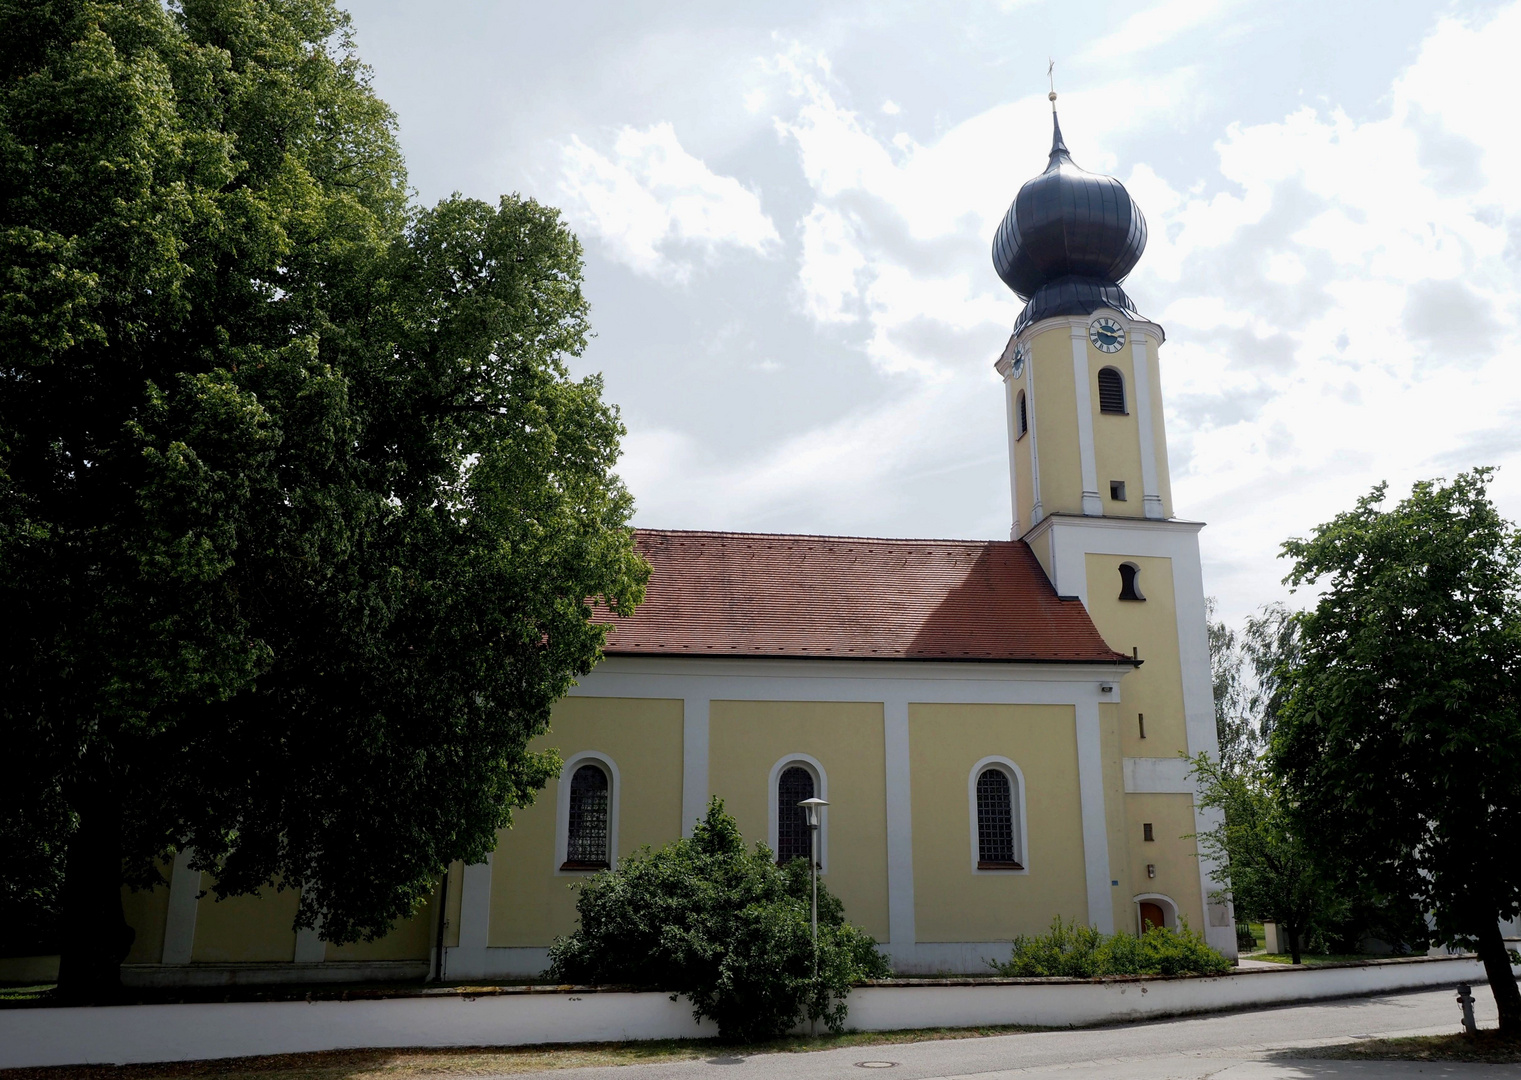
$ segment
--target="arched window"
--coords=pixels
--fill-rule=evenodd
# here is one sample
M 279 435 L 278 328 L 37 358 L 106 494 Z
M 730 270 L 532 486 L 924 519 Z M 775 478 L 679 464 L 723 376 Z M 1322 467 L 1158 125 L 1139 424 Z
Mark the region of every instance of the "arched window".
M 994 768 L 984 769 L 977 782 L 979 869 L 1022 868 L 1015 855 L 1014 822 L 1011 785 L 1008 776 L 1001 770 Z
M 815 797 L 814 778 L 809 770 L 794 763 L 782 771 L 776 783 L 777 817 L 777 836 L 776 855 L 779 863 L 785 863 L 797 858 L 809 858 L 811 838 L 805 809 L 799 805 L 804 800 Z
M 1016 411 L 1017 421 L 1017 438 L 1022 438 L 1028 431 L 1028 417 L 1025 391 L 1021 390 L 1018 394 Z
M 608 774 L 597 764 L 586 763 L 576 769 L 570 782 L 568 823 L 566 837 L 566 856 L 561 869 L 574 870 L 605 869 L 610 866 L 610 786 Z
M 1025 848 L 1023 778 L 1017 766 L 1006 758 L 990 757 L 975 764 L 969 779 L 970 806 L 972 815 L 972 856 L 974 872 L 1024 872 L 1027 867 Z
M 1125 415 L 1127 412 L 1123 374 L 1114 367 L 1104 367 L 1098 373 L 1099 400 L 1101 413 Z
M 1139 567 L 1132 563 L 1121 563 L 1119 569 L 1122 585 L 1118 599 L 1132 601 L 1145 601 L 1145 596 L 1141 593 L 1138 581 Z

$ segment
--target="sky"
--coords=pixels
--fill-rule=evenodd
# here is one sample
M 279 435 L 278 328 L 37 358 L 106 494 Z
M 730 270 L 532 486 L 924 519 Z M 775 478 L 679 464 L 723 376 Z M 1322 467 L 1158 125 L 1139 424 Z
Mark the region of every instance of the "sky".
M 1229 622 L 1288 594 L 1278 545 L 1349 508 L 1381 480 L 1399 497 L 1414 481 L 1498 465 L 1492 492 L 1506 516 L 1521 519 L 1521 146 L 1514 85 L 1521 3 L 1172 0 L 1146 4 L 1029 0 L 999 3 L 441 2 L 358 0 L 347 5 L 378 92 L 394 107 L 418 202 L 519 193 L 559 207 L 584 244 L 594 339 L 572 372 L 599 372 L 628 429 L 619 470 L 636 497 L 639 526 L 904 537 L 1007 538 L 1011 521 L 1004 394 L 993 367 L 1022 305 L 994 274 L 988 252 L 995 227 L 1023 182 L 1043 170 L 1050 141 L 1047 65 L 1053 59 L 1063 134 L 1079 166 L 1121 178 L 1148 218 L 1151 238 L 1126 292 L 1168 335 L 1160 354 L 1175 513 L 1209 523 L 1201 534 L 1205 587 Z

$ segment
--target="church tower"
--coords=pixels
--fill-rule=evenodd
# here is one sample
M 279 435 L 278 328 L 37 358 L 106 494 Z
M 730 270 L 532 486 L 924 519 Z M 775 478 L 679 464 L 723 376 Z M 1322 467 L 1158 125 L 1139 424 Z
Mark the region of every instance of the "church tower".
M 1212 826 L 1212 815 L 1194 806 L 1192 782 L 1180 753 L 1218 756 L 1197 523 L 1175 518 L 1169 479 L 1158 354 L 1166 338 L 1161 326 L 1142 317 L 1120 284 L 1144 253 L 1148 230 L 1141 211 L 1119 180 L 1086 172 L 1073 162 L 1056 117 L 1053 91 L 1053 139 L 1046 170 L 1022 186 L 994 236 L 992 258 L 999 276 L 1025 304 L 996 367 L 1006 383 L 1013 539 L 1028 542 L 1059 594 L 1080 599 L 1111 648 L 1143 661 L 1116 689 L 1114 704 L 1105 706 L 1105 758 L 1119 763 L 1118 775 L 1106 779 L 1116 929 L 1174 917 L 1178 892 L 1199 888 L 1208 926 L 1195 928 L 1229 956 L 1236 951 L 1231 907 L 1210 897 L 1219 889 L 1211 866 L 1179 838 Z

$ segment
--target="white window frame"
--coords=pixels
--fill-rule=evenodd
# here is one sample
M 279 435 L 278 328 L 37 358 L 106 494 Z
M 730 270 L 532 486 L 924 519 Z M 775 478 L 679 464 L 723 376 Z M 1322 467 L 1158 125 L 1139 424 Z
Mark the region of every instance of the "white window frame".
M 1142 932 L 1140 906 L 1141 902 L 1150 902 L 1158 904 L 1164 911 L 1164 927 L 1176 930 L 1179 926 L 1179 916 L 1177 904 L 1169 895 L 1157 893 L 1136 894 L 1133 898 L 1134 918 L 1134 931 L 1138 936 Z
M 572 777 L 581 766 L 591 763 L 600 766 L 608 774 L 609 786 L 608 859 L 610 866 L 616 866 L 618 858 L 619 801 L 621 793 L 621 782 L 617 765 L 610 756 L 599 751 L 583 751 L 566 758 L 559 777 L 557 793 L 556 834 L 552 868 L 555 876 L 585 877 L 598 871 L 592 870 L 561 869 L 567 860 L 568 846 L 570 790 Z
M 1007 757 L 992 755 L 979 760 L 970 771 L 968 779 L 970 856 L 970 864 L 973 875 L 1028 875 L 1030 871 L 1027 824 L 1025 783 L 1022 771 L 1017 764 Z M 980 869 L 980 840 L 976 788 L 978 779 L 988 768 L 995 768 L 1004 773 L 1011 785 L 1011 808 L 1015 816 L 1014 829 L 1017 844 L 1015 855 L 1023 869 Z
M 768 843 L 773 853 L 778 852 L 779 817 L 778 812 L 779 782 L 782 772 L 789 767 L 798 766 L 807 770 L 814 777 L 815 797 L 828 800 L 828 784 L 827 775 L 821 763 L 810 755 L 799 753 L 792 753 L 782 757 L 771 768 L 767 786 L 768 814 Z M 828 823 L 829 807 L 820 808 L 818 835 L 818 852 L 819 874 L 826 874 L 828 870 Z

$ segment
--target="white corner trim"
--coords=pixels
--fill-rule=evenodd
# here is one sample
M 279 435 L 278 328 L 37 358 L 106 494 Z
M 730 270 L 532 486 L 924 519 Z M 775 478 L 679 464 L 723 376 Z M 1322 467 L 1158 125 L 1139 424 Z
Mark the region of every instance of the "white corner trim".
M 1030 873 L 1026 807 L 1026 788 L 1022 771 L 1016 763 L 1007 757 L 992 755 L 979 760 L 971 769 L 968 779 L 970 853 L 972 874 L 977 875 L 1026 875 Z M 999 769 L 1009 780 L 1011 787 L 1011 803 L 1014 816 L 1014 828 L 1017 844 L 1015 851 L 1016 859 L 1024 868 L 1017 870 L 1001 870 L 979 869 L 980 853 L 980 830 L 976 794 L 977 780 L 990 766 Z
M 1014 379 L 1008 374 L 1004 374 L 1004 380 L 1006 404 L 1008 460 L 1012 521 L 1010 539 L 1017 539 L 1020 532 L 1020 512 L 1016 462 L 1018 450 L 1017 443 L 1019 438 L 1017 409 L 1018 397 Z M 1028 417 L 1028 406 L 1026 412 Z
M 1135 385 L 1135 400 L 1138 418 L 1138 438 L 1142 479 L 1144 516 L 1149 519 L 1160 519 L 1164 516 L 1159 486 L 1149 373 L 1148 338 L 1146 334 L 1130 334 L 1129 340 L 1132 356 L 1133 374 Z
M 322 939 L 320 925 L 316 927 L 298 929 L 296 934 L 293 963 L 323 963 L 326 958 L 326 942 Z
M 889 941 L 892 945 L 907 947 L 915 941 L 915 904 L 913 866 L 911 781 L 912 767 L 907 698 L 899 696 L 884 701 L 884 748 L 886 780 L 886 811 L 888 851 L 888 907 Z
M 189 864 L 194 850 L 186 846 L 177 852 L 171 872 L 161 959 L 162 964 L 190 964 L 192 958 L 201 881 L 201 873 L 191 869 Z
M 1125 757 L 1122 762 L 1125 793 L 1146 793 L 1195 794 L 1196 786 L 1190 775 L 1190 764 L 1185 758 L 1141 757 Z
M 1032 495 L 1031 526 L 1037 524 L 1044 516 L 1039 466 L 1037 423 L 1036 393 L 1034 383 L 1034 363 L 1033 354 L 1025 365 L 1025 379 L 1027 383 L 1027 415 L 1029 423 L 1028 435 L 1029 443 L 1028 452 L 1030 456 Z
M 564 760 L 557 787 L 556 833 L 552 870 L 554 876 L 585 877 L 595 871 L 561 869 L 568 851 L 569 808 L 571 780 L 578 768 L 590 762 L 600 766 L 608 773 L 609 781 L 608 861 L 610 865 L 615 865 L 619 856 L 618 837 L 621 780 L 617 766 L 610 756 L 598 750 L 580 751 Z
M 828 801 L 828 778 L 823 766 L 815 757 L 802 753 L 792 753 L 783 756 L 771 767 L 767 784 L 768 814 L 768 844 L 774 854 L 778 849 L 779 818 L 778 811 L 778 784 L 782 771 L 791 766 L 801 766 L 812 774 L 815 785 L 815 797 Z M 820 876 L 826 874 L 828 869 L 828 834 L 829 806 L 819 810 L 818 845 L 817 858 Z
M 1073 372 L 1079 441 L 1082 488 L 1081 501 L 1084 515 L 1102 516 L 1103 508 L 1098 489 L 1094 443 L 1092 401 L 1088 355 L 1088 327 L 1074 325 L 1071 330 L 1073 358 Z
M 705 815 L 709 797 L 710 700 L 704 696 L 683 698 L 683 747 L 682 838 L 691 838 L 697 821 Z
M 1103 759 L 1098 704 L 1091 700 L 1077 703 L 1075 708 L 1081 814 L 1089 924 L 1104 933 L 1114 933 L 1114 926 L 1107 830 L 1103 784 Z
M 463 869 L 459 918 L 458 946 L 448 951 L 448 974 L 455 979 L 485 977 L 486 968 L 491 898 L 492 854 L 488 854 L 484 862 L 466 865 Z

